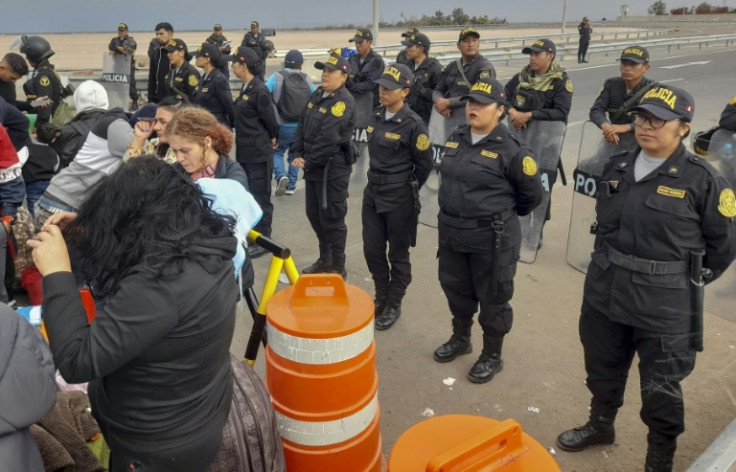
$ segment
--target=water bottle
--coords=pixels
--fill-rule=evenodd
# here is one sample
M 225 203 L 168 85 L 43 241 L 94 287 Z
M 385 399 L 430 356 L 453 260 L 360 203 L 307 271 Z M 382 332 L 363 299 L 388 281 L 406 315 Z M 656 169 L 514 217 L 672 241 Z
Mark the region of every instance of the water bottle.
M 719 158 L 724 161 L 729 161 L 734 158 L 733 143 L 727 142 L 718 152 Z

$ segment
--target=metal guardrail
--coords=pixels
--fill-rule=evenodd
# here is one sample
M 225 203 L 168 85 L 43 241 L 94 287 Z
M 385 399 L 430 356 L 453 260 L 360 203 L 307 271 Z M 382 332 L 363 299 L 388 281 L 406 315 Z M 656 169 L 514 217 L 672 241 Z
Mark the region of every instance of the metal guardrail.
M 736 420 L 733 420 L 726 428 L 692 465 L 688 468 L 686 472 L 732 472 L 736 471 Z

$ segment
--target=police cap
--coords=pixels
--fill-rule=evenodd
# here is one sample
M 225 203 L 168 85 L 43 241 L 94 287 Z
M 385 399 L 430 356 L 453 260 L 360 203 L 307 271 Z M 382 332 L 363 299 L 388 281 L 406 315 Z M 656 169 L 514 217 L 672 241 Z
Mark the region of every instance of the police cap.
M 421 33 L 416 33 L 409 36 L 406 40 L 402 41 L 402 45 L 409 47 L 410 46 L 418 45 L 423 46 L 427 49 L 431 44 L 429 38 L 425 35 Z
M 475 29 L 471 27 L 467 27 L 462 30 L 459 35 L 459 41 L 463 41 L 465 39 L 470 36 L 473 36 L 477 38 L 481 38 L 479 32 Z
M 489 77 L 481 77 L 471 88 L 469 93 L 460 97 L 462 101 L 472 100 L 484 104 L 497 103 L 501 105 L 506 105 L 506 97 L 504 91 L 504 87 L 501 83 L 494 79 Z
M 365 40 L 372 41 L 373 39 L 373 35 L 370 29 L 364 28 L 358 28 L 355 33 L 354 37 L 350 39 L 349 38 L 349 42 L 354 42 L 358 43 Z
M 407 31 L 402 33 L 401 36 L 405 38 L 409 38 L 409 37 L 418 33 L 419 33 L 419 29 L 414 27 L 410 27 L 412 28 L 408 28 Z
M 252 21 L 250 25 L 251 28 L 258 28 L 259 26 L 259 25 L 258 21 Z
M 118 27 L 118 31 L 128 31 L 128 25 L 125 23 L 119 23 Z
M 413 80 L 413 74 L 410 68 L 404 64 L 392 63 L 385 68 L 380 78 L 373 82 L 387 89 L 411 88 Z
M 218 23 L 214 25 L 213 30 L 216 31 L 221 31 L 222 29 L 222 25 Z
M 205 57 L 210 58 L 213 63 L 219 60 L 221 56 L 220 49 L 214 44 L 208 43 L 204 43 L 197 49 L 196 57 Z
M 680 119 L 687 122 L 692 120 L 694 113 L 694 101 L 692 96 L 684 90 L 670 85 L 661 85 L 647 91 L 642 98 L 637 106 L 630 110 L 634 113 L 645 111 L 663 120 L 671 120 Z
M 247 47 L 239 47 L 235 53 L 232 58 L 233 62 L 237 62 L 251 67 L 255 65 L 259 62 L 259 57 L 253 48 Z
M 649 54 L 647 49 L 641 46 L 635 45 L 624 49 L 619 60 L 622 61 L 628 61 L 637 63 L 642 64 L 647 64 L 649 61 Z
M 328 69 L 335 70 L 339 70 L 346 74 L 348 73 L 350 68 L 347 60 L 335 51 L 331 51 L 330 57 L 326 61 L 322 62 L 315 62 L 314 67 L 320 70 Z
M 191 56 L 188 51 L 188 48 L 186 44 L 183 40 L 178 38 L 174 38 L 169 41 L 163 48 L 165 50 L 170 53 L 177 51 L 183 51 L 185 56 L 186 61 L 191 60 Z
M 523 54 L 530 54 L 533 52 L 544 52 L 551 53 L 556 55 L 556 47 L 554 43 L 549 39 L 544 38 L 536 41 L 530 46 L 525 47 L 521 50 Z

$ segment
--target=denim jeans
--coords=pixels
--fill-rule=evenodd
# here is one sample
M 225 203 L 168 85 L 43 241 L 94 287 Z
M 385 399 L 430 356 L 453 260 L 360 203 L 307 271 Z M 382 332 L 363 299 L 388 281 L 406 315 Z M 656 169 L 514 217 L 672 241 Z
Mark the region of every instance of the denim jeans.
M 277 183 L 282 176 L 287 176 L 289 180 L 287 188 L 292 189 L 296 188 L 296 183 L 299 171 L 299 168 L 291 165 L 294 158 L 290 151 L 287 159 L 289 167 L 287 175 L 284 163 L 284 154 L 292 145 L 295 139 L 297 126 L 291 125 L 281 125 L 279 133 L 278 146 L 274 151 L 273 157 L 274 159 L 274 177 Z
M 26 195 L 27 207 L 32 217 L 35 217 L 34 208 L 35 204 L 50 184 L 50 180 L 41 180 L 30 183 L 26 183 Z

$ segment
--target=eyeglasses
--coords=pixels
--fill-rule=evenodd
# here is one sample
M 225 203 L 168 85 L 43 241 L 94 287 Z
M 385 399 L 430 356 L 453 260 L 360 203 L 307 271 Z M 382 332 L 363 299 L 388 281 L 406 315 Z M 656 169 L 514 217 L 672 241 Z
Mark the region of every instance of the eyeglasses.
M 646 122 L 648 122 L 651 128 L 656 129 L 662 128 L 667 122 L 669 120 L 664 120 L 651 115 L 646 115 L 638 113 L 633 115 L 633 122 L 635 126 L 643 127 Z

